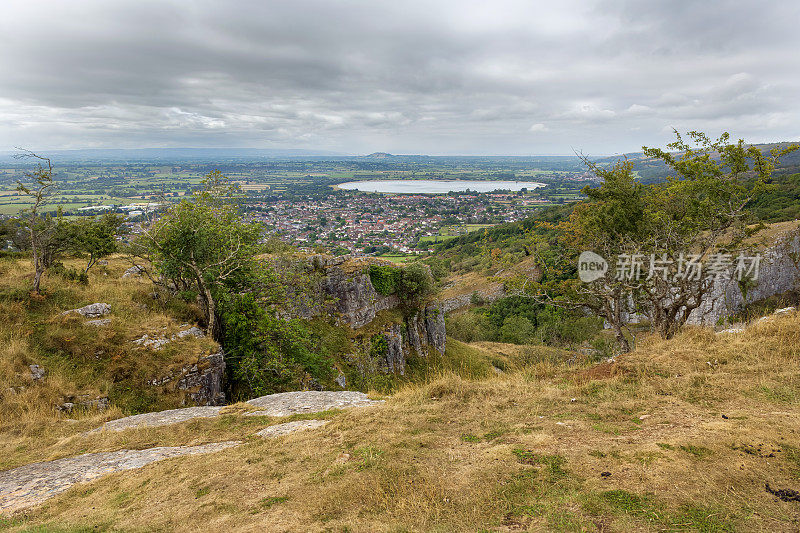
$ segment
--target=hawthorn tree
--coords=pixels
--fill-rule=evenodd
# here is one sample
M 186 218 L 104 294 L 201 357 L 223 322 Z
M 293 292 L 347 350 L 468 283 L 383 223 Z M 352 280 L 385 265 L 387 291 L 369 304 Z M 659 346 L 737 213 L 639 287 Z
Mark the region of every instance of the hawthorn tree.
M 732 144 L 726 132 L 714 141 L 701 132 L 688 133 L 688 142 L 676 131 L 676 141 L 668 145 L 669 152 L 658 148 L 642 148 L 646 156 L 662 160 L 674 174 L 661 183 L 646 185 L 636 181 L 631 161 L 619 161 L 613 167 L 603 168 L 585 161 L 592 171 L 602 179 L 600 187 L 584 187 L 585 200 L 577 204 L 568 220 L 556 225 L 559 237 L 556 241 L 540 239 L 532 245 L 544 274 L 540 280 L 523 284 L 524 290 L 541 301 L 558 306 L 587 309 L 607 320 L 624 352 L 631 350 L 625 331 L 631 313 L 638 312 L 649 318 L 651 330 L 665 338 L 671 338 L 703 302 L 714 282 L 713 277 L 689 275 L 687 269 L 703 260 L 712 261 L 740 249 L 745 239 L 759 230 L 745 208 L 757 195 L 769 188 L 769 180 L 780 157 L 794 150 L 795 146 L 765 154 L 755 146 L 748 146 L 741 140 Z M 578 256 L 582 251 L 593 251 L 610 262 L 605 274 L 588 283 L 578 281 L 575 268 Z M 628 257 L 650 258 L 648 266 L 640 276 L 634 276 L 636 264 L 623 264 Z
M 207 175 L 202 188 L 191 196 L 170 207 L 159 218 L 142 228 L 141 238 L 133 244 L 136 254 L 149 260 L 159 275 L 169 282 L 174 290 L 197 291 L 205 317 L 207 332 L 216 339 L 220 341 L 221 331 L 219 326 L 218 303 L 224 291 L 257 267 L 255 257 L 259 252 L 260 227 L 256 224 L 244 222 L 234 201 L 236 190 L 218 170 Z
M 118 250 L 116 237 L 119 233 L 123 220 L 121 215 L 109 213 L 98 217 L 75 221 L 74 236 L 71 243 L 76 252 L 86 253 L 88 257 L 84 272 L 88 272 L 91 267 L 95 265 L 97 261 L 112 254 Z

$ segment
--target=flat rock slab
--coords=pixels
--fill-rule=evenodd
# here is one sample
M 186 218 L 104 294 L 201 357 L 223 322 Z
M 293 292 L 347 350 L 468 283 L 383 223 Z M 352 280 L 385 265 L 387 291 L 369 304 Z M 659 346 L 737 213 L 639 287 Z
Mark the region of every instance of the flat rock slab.
M 133 428 L 150 427 L 156 427 L 175 424 L 197 418 L 204 418 L 215 417 L 220 414 L 221 406 L 199 406 L 193 407 L 175 409 L 157 412 L 145 413 L 131 416 L 109 421 L 99 428 L 90 431 L 89 433 L 101 431 L 120 431 Z
M 350 391 L 299 391 L 274 394 L 253 399 L 245 403 L 261 408 L 257 411 L 246 413 L 246 416 L 269 416 L 276 417 L 289 416 L 294 414 L 311 413 L 325 411 L 331 409 L 341 409 L 351 407 L 373 405 L 383 403 L 383 401 L 370 400 L 365 393 Z
M 383 401 L 370 400 L 365 393 L 350 391 L 300 391 L 274 394 L 253 399 L 245 402 L 261 409 L 244 414 L 248 416 L 264 416 L 279 417 L 297 414 L 321 412 L 331 409 L 341 409 L 358 406 L 365 406 L 383 403 Z M 156 427 L 179 423 L 197 418 L 205 418 L 218 416 L 223 407 L 219 406 L 197 406 L 135 415 L 106 422 L 103 426 L 88 432 L 93 433 L 100 431 L 119 431 L 133 428 Z
M 141 468 L 150 463 L 174 457 L 210 453 L 226 449 L 240 444 L 237 440 L 196 446 L 160 447 L 142 450 L 125 450 L 87 454 L 53 461 L 35 463 L 0 472 L 0 513 L 10 513 L 35 506 L 79 483 L 89 482 L 110 473 Z
M 327 420 L 299 420 L 270 426 L 256 433 L 256 435 L 265 438 L 277 437 L 287 435 L 296 432 L 320 427 L 326 424 Z

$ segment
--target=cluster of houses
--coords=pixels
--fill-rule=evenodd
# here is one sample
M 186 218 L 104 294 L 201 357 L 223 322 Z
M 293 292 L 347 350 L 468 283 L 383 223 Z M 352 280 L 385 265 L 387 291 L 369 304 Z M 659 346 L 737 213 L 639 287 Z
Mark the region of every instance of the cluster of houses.
M 250 216 L 263 224 L 285 241 L 302 247 L 320 245 L 330 248 L 344 248 L 354 254 L 376 249 L 404 253 L 412 253 L 427 249 L 428 245 L 420 241 L 421 237 L 438 235 L 442 227 L 470 223 L 490 223 L 514 221 L 530 215 L 530 208 L 542 204 L 542 199 L 519 199 L 515 194 L 483 194 L 469 194 L 432 196 L 408 194 L 389 195 L 365 194 L 345 198 L 334 196 L 326 199 L 280 200 L 251 204 Z

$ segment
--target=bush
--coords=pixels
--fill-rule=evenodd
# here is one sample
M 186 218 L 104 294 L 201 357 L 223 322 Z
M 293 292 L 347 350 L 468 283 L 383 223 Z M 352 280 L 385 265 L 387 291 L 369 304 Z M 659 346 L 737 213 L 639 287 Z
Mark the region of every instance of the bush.
M 434 291 L 434 283 L 429 268 L 420 263 L 414 263 L 402 269 L 397 286 L 397 291 L 398 295 L 405 303 L 413 305 L 417 304 L 419 300 L 430 294 Z
M 446 316 L 446 328 L 448 336 L 464 342 L 488 341 L 495 340 L 496 332 L 486 315 L 470 312 L 465 312 Z
M 400 276 L 400 269 L 387 265 L 370 265 L 368 273 L 372 284 L 377 293 L 388 296 L 396 292 L 398 283 Z
M 527 344 L 532 342 L 535 338 L 536 330 L 532 322 L 528 319 L 522 316 L 510 316 L 504 320 L 504 322 L 499 331 L 499 340 L 502 342 L 517 344 Z

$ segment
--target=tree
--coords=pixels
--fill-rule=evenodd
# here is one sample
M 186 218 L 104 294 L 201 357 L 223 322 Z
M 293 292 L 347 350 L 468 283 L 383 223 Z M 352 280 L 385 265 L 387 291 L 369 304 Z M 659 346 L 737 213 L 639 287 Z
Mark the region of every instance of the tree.
M 100 217 L 82 220 L 75 222 L 75 233 L 73 243 L 75 251 L 88 254 L 88 259 L 84 272 L 88 272 L 90 268 L 96 264 L 98 260 L 114 253 L 117 249 L 116 237 L 124 218 L 117 214 L 108 213 Z
M 134 246 L 136 254 L 151 261 L 157 273 L 167 280 L 173 290 L 197 291 L 205 316 L 207 332 L 218 341 L 222 338 L 218 318 L 218 301 L 222 294 L 241 282 L 248 273 L 256 271 L 258 267 L 255 257 L 259 252 L 260 226 L 243 220 L 234 201 L 236 190 L 218 170 L 207 175 L 202 188 L 190 197 L 171 207 L 159 218 L 144 228 L 140 239 Z
M 587 199 L 576 205 L 568 220 L 557 225 L 561 238 L 556 242 L 539 239 L 529 247 L 541 251 L 543 278 L 527 287 L 539 300 L 559 306 L 590 310 L 607 321 L 624 351 L 631 349 L 625 331 L 631 313 L 638 312 L 649 318 L 651 330 L 665 338 L 672 337 L 701 304 L 714 282 L 713 277 L 686 275 L 687 260 L 714 260 L 740 248 L 744 240 L 760 228 L 751 224 L 746 208 L 753 198 L 766 188 L 779 158 L 797 147 L 764 154 L 756 147 L 745 145 L 743 140 L 730 144 L 727 132 L 714 141 L 700 132 L 690 132 L 688 143 L 676 132 L 677 140 L 667 146 L 674 152 L 644 147 L 645 155 L 663 160 L 676 174 L 662 183 L 646 185 L 636 181 L 631 162 L 622 160 L 608 169 L 584 161 L 602 181 L 601 186 L 583 188 Z M 578 282 L 575 267 L 578 256 L 582 251 L 593 251 L 610 262 L 605 274 L 588 283 Z M 640 277 L 631 275 L 638 266 L 630 262 L 634 257 L 649 258 L 649 268 Z
M 37 160 L 36 168 L 32 171 L 24 173 L 28 183 L 18 180 L 16 189 L 19 194 L 30 196 L 33 205 L 21 211 L 20 216 L 25 225 L 27 230 L 34 268 L 33 292 L 39 295 L 42 275 L 53 263 L 59 254 L 68 248 L 70 240 L 70 227 L 61 219 L 60 207 L 56 214 L 43 213 L 42 209 L 47 203 L 54 190 L 56 185 L 53 179 L 53 167 L 50 159 L 36 154 L 28 150 L 24 150 L 15 156 L 19 158 L 32 158 Z

